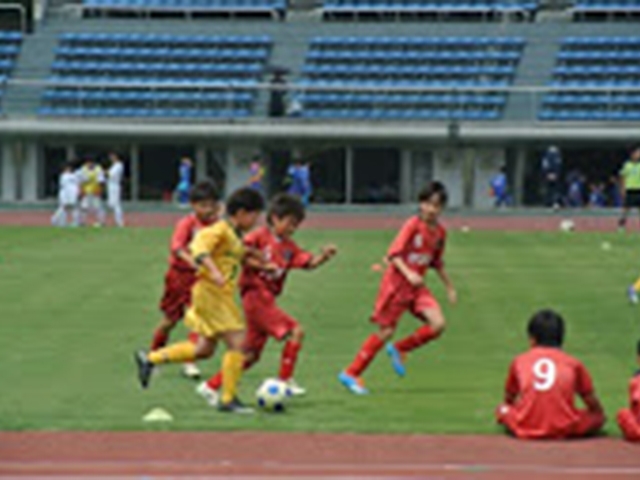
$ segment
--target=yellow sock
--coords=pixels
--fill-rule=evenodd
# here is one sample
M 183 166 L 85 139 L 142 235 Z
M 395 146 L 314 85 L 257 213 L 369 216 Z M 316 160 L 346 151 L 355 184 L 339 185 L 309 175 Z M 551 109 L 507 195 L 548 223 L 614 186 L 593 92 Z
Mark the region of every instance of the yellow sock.
M 196 346 L 192 343 L 188 341 L 174 344 L 158 350 L 148 353 L 148 359 L 152 364 L 193 362 L 196 358 Z
M 637 292 L 640 292 L 640 279 L 639 277 L 633 285 L 633 289 Z
M 227 351 L 223 357 L 222 370 L 223 374 L 222 389 L 222 403 L 230 403 L 236 396 L 237 388 L 243 369 L 244 355 L 238 351 Z

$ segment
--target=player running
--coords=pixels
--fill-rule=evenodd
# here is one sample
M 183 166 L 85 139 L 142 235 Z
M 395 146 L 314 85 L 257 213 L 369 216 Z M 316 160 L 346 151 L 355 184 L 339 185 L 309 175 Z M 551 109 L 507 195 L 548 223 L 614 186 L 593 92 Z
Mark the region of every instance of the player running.
M 640 370 L 638 370 L 629 382 L 629 408 L 620 410 L 617 416 L 617 422 L 626 440 L 632 442 L 640 442 Z M 640 339 L 636 346 L 637 363 L 640 368 Z

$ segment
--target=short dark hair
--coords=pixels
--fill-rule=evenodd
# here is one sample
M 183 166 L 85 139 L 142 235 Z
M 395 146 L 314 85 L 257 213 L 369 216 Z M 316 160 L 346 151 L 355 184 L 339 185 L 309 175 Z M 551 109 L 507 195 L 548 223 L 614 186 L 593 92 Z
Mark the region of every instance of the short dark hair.
M 427 202 L 431 200 L 434 195 L 438 196 L 441 204 L 446 205 L 448 201 L 448 193 L 445 185 L 438 181 L 433 181 L 423 188 L 419 193 L 418 198 L 419 202 Z
M 283 218 L 289 216 L 295 218 L 298 222 L 302 222 L 306 215 L 305 208 L 301 200 L 296 196 L 285 193 L 276 194 L 271 200 L 267 216 L 267 221 L 271 224 L 271 218 L 274 216 L 278 218 Z
M 201 181 L 194 185 L 190 191 L 189 200 L 191 203 L 195 203 L 203 201 L 212 201 L 217 202 L 219 199 L 219 195 L 218 190 L 214 184 L 210 181 L 206 180 L 207 181 Z
M 561 347 L 563 343 L 565 330 L 564 321 L 560 314 L 550 309 L 545 309 L 537 312 L 533 315 L 529 322 L 527 330 L 529 336 L 534 339 L 537 345 L 552 347 Z
M 244 210 L 248 212 L 256 212 L 263 211 L 265 206 L 264 200 L 261 194 L 252 188 L 246 187 L 237 190 L 231 194 L 227 201 L 226 208 L 227 213 L 232 216 L 236 214 L 241 210 Z

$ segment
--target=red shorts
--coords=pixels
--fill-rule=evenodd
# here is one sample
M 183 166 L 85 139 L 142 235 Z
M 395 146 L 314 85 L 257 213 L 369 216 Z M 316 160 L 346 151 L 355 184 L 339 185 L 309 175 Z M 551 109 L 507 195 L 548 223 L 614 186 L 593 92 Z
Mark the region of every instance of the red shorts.
M 382 287 L 377 298 L 372 316 L 371 321 L 383 327 L 396 327 L 402 315 L 407 311 L 417 318 L 421 318 L 421 313 L 428 309 L 440 309 L 440 306 L 430 290 L 423 286 L 415 288 L 398 288 L 388 285 Z
M 242 294 L 242 300 L 247 322 L 247 329 L 245 343 L 245 349 L 252 351 L 261 351 L 269 337 L 273 337 L 281 341 L 298 326 L 298 322 L 277 306 L 274 296 L 269 292 L 258 289 L 252 289 Z
M 160 309 L 169 320 L 175 323 L 182 319 L 190 303 L 191 295 L 191 289 L 196 280 L 195 272 L 188 270 L 181 270 L 170 268 L 165 275 L 165 283 L 164 292 L 160 304 Z
M 509 432 L 518 438 L 558 439 L 575 438 L 584 437 L 595 434 L 601 429 L 605 422 L 605 418 L 603 414 L 592 413 L 586 410 L 577 410 L 578 417 L 577 420 L 563 431 L 550 432 L 546 434 L 542 433 L 537 429 L 528 428 L 524 427 L 518 423 L 517 409 L 509 405 L 500 405 L 496 412 L 496 418 L 498 422 L 506 427 Z

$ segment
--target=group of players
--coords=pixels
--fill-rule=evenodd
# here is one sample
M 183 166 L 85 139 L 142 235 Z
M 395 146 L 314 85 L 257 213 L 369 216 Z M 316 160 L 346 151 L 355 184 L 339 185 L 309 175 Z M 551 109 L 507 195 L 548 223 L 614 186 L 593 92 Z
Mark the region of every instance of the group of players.
M 161 304 L 165 317 L 155 331 L 150 350 L 134 353 L 140 382 L 144 389 L 149 385 L 154 367 L 159 364 L 192 362 L 212 356 L 220 339 L 226 344 L 221 371 L 197 387 L 196 392 L 222 412 L 252 413 L 237 397 L 237 385 L 243 372 L 258 361 L 269 337 L 285 342 L 282 352 L 279 378 L 288 383 L 295 396 L 306 392 L 292 379 L 304 334 L 299 323 L 278 307 L 276 301 L 283 289 L 288 272 L 293 269 L 315 269 L 331 259 L 337 252 L 336 246 L 328 245 L 315 255 L 300 248 L 292 238 L 305 217 L 305 206 L 296 195 L 278 194 L 271 200 L 267 213 L 267 225 L 253 230 L 264 207 L 262 195 L 249 187 L 233 192 L 226 202 L 226 215 L 222 218 L 215 188 L 206 182 L 195 186 L 191 193 L 192 213 L 177 224 L 171 243 L 170 267 L 165 278 L 165 290 Z M 353 361 L 337 377 L 350 393 L 361 395 L 369 394 L 361 375 L 383 348 L 396 375 L 406 376 L 406 354 L 439 338 L 446 326 L 445 317 L 437 301 L 423 281 L 428 269 L 434 269 L 445 287 L 449 302 L 456 303 L 457 294 L 443 262 L 447 232 L 438 220 L 448 201 L 447 189 L 440 182 L 432 182 L 420 192 L 418 213 L 405 222 L 386 253 L 384 272 L 371 319 L 377 328 L 364 342 Z M 512 362 L 507 377 L 504 402 L 496 411 L 496 420 L 518 438 L 572 438 L 597 434 L 605 423 L 605 415 L 589 373 L 582 363 L 562 350 L 565 327 L 563 318 L 554 310 L 540 310 L 529 320 L 527 331 L 531 348 Z M 630 382 L 630 408 L 619 411 L 618 423 L 626 439 L 640 442 L 640 374 L 639 370 Z M 404 312 L 410 313 L 422 323 L 412 334 L 395 342 L 390 341 Z M 182 316 L 191 333 L 187 341 L 166 346 L 170 330 Z M 234 298 L 238 287 L 246 323 Z M 575 396 L 582 397 L 585 409 L 576 408 Z M 640 341 L 637 352 L 640 366 Z
M 61 227 L 72 226 L 81 226 L 86 223 L 90 214 L 94 215 L 95 221 L 94 226 L 104 226 L 106 215 L 102 198 L 105 182 L 107 195 L 107 206 L 113 213 L 115 224 L 120 227 L 124 227 L 124 216 L 122 208 L 122 182 L 124 174 L 124 165 L 120 157 L 115 153 L 110 153 L 108 157 L 109 167 L 106 173 L 100 164 L 96 163 L 92 157 L 87 158 L 79 168 L 75 162 L 65 164 L 59 177 L 58 186 L 58 207 L 51 219 L 52 225 Z

